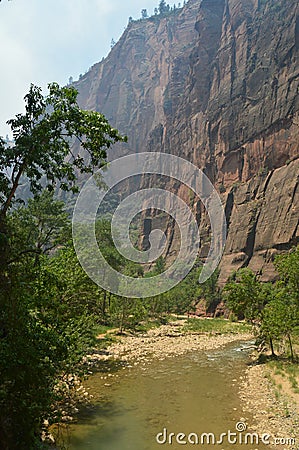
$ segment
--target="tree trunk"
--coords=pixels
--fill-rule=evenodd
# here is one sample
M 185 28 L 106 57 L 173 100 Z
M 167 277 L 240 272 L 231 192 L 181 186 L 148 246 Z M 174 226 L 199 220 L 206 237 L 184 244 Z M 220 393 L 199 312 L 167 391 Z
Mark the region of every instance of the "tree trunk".
M 25 160 L 21 165 L 15 179 L 9 195 L 2 208 L 0 215 L 0 220 L 6 217 L 7 212 L 15 195 L 15 193 L 19 185 L 19 183 L 20 179 L 24 172 L 26 165 Z
M 121 315 L 120 328 L 120 333 L 123 333 L 124 328 L 124 324 L 125 310 L 125 299 L 122 299 L 122 311 Z
M 294 354 L 292 342 L 291 337 L 292 336 L 288 333 L 287 337 L 288 337 L 289 344 L 291 353 L 291 359 L 293 363 L 294 361 Z
M 270 340 L 271 355 L 274 357 L 276 357 L 275 351 L 274 350 L 273 341 L 271 337 L 270 336 L 269 342 Z
M 0 216 L 0 338 L 5 338 L 9 330 L 10 326 L 8 322 L 12 316 L 11 312 L 15 310 L 15 305 L 11 296 L 11 281 L 9 275 L 8 269 L 9 269 L 8 263 L 10 254 L 10 247 L 9 243 L 7 226 L 5 217 Z
M 104 295 L 103 299 L 102 310 L 103 317 L 105 318 L 106 312 L 106 303 L 107 291 L 104 291 Z

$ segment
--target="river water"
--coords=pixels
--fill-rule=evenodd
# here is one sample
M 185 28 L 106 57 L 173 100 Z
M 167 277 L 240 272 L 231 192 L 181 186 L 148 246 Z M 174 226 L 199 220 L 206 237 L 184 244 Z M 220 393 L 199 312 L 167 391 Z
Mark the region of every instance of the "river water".
M 257 443 L 245 445 L 245 434 L 251 431 L 252 418 L 246 415 L 247 430 L 242 433 L 236 431 L 236 424 L 244 420 L 238 392 L 240 377 L 244 376 L 246 365 L 249 361 L 245 343 L 233 343 L 221 349 L 204 352 L 191 352 L 182 356 L 153 361 L 144 365 L 120 366 L 106 366 L 105 371 L 94 374 L 89 380 L 90 393 L 94 395 L 95 404 L 81 413 L 76 424 L 70 427 L 67 447 L 71 450 L 145 450 L 193 448 L 210 449 L 261 449 L 270 448 Z M 221 433 L 228 433 L 228 430 L 238 435 L 230 435 L 230 442 L 226 436 L 221 439 Z M 213 433 L 208 437 L 203 433 Z M 181 435 L 177 438 L 178 433 L 182 433 L 186 436 Z M 236 438 L 241 441 L 234 444 Z M 113 371 L 113 376 L 106 376 Z M 213 435 L 216 439 L 213 446 Z M 175 436 L 169 434 L 174 432 Z

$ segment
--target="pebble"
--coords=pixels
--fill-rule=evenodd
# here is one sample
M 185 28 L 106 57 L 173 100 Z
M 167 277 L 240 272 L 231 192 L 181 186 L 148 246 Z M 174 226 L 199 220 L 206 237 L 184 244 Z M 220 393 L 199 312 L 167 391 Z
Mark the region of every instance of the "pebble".
M 275 395 L 275 390 L 272 384 L 265 376 L 265 367 L 261 365 L 253 365 L 247 369 L 247 376 L 243 378 L 240 391 L 240 398 L 242 399 L 244 412 L 249 412 L 254 414 L 254 423 L 250 428 L 255 430 L 260 435 L 267 433 L 273 437 L 292 438 L 299 438 L 294 435 L 294 430 L 299 430 L 299 413 L 295 404 L 287 397 L 281 394 L 278 401 Z M 298 450 L 298 448 L 289 446 L 278 445 L 274 447 L 278 450 Z M 286 415 L 286 407 L 290 414 Z

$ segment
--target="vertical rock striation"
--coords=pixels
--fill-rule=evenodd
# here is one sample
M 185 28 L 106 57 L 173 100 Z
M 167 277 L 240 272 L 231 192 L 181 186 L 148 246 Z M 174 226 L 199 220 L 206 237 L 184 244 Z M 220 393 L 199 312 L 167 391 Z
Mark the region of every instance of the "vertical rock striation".
M 299 242 L 298 217 L 299 133 L 299 8 L 297 0 L 190 0 L 184 8 L 165 17 L 155 16 L 146 20 L 132 22 L 105 60 L 95 65 L 75 85 L 80 93 L 80 103 L 86 108 L 104 112 L 111 123 L 129 138 L 129 145 L 119 145 L 110 155 L 110 159 L 130 152 L 161 151 L 175 154 L 193 162 L 205 172 L 221 193 L 226 210 L 229 227 L 228 240 L 221 266 L 220 282 L 224 282 L 228 275 L 238 267 L 248 266 L 259 272 L 264 280 L 276 278 L 272 259 L 277 252 L 286 249 Z M 207 218 L 197 203 L 192 202 L 203 229 L 207 228 Z M 178 244 L 173 231 L 169 251 L 173 255 Z

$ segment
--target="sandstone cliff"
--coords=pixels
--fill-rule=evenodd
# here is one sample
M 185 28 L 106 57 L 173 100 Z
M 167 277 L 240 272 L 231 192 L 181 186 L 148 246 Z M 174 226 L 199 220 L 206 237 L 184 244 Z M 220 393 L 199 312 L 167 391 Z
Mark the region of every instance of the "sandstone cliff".
M 203 170 L 219 190 L 225 205 L 229 228 L 227 245 L 221 266 L 221 283 L 236 268 L 248 265 L 260 273 L 263 280 L 276 278 L 272 260 L 277 251 L 287 249 L 299 242 L 299 195 L 298 186 L 299 168 L 298 149 L 299 125 L 299 9 L 297 0 L 190 0 L 184 8 L 166 17 L 156 17 L 131 23 L 120 40 L 103 62 L 94 65 L 76 85 L 80 93 L 80 102 L 83 107 L 104 112 L 111 123 L 129 137 L 129 144 L 117 147 L 110 155 L 111 159 L 129 152 L 160 151 L 176 154 L 193 162 Z M 177 240 L 172 225 L 168 221 L 169 254 L 175 253 Z M 200 206 L 193 200 L 194 207 L 203 230 L 208 228 L 207 219 Z

